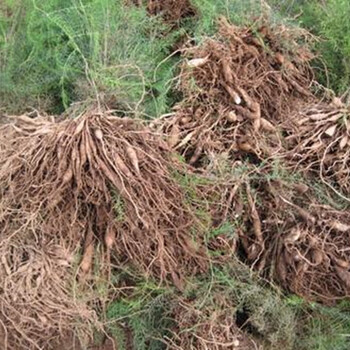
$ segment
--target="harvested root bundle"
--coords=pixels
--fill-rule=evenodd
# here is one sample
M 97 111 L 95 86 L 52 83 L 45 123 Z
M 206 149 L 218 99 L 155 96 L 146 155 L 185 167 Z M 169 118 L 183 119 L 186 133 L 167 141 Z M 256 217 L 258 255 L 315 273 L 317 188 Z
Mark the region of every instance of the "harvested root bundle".
M 288 150 L 286 159 L 290 162 L 294 169 L 301 168 L 312 175 L 320 178 L 337 192 L 343 192 L 345 195 L 350 196 L 350 108 L 338 102 L 331 104 L 320 104 L 308 106 L 300 111 L 293 118 L 294 128 L 286 139 Z
M 172 350 L 199 349 L 197 350 L 218 350 L 231 349 L 244 350 L 257 349 L 257 345 L 245 334 L 237 327 L 233 308 L 222 294 L 214 295 L 213 304 L 200 309 L 197 308 L 194 302 L 183 300 L 179 300 L 177 306 L 173 311 L 177 330 L 172 332 L 172 337 L 166 339 L 167 345 L 167 349 Z
M 163 121 L 162 128 L 170 136 L 169 143 L 184 154 L 187 160 L 192 164 L 199 164 L 202 156 L 227 152 L 235 158 L 249 154 L 261 157 L 266 157 L 278 152 L 281 147 L 280 137 L 277 127 L 299 103 L 315 99 L 309 91 L 312 80 L 312 74 L 309 64 L 311 56 L 307 49 L 297 44 L 296 34 L 284 27 L 271 28 L 263 24 L 255 33 L 251 28 L 239 28 L 229 24 L 222 18 L 218 39 L 208 39 L 204 44 L 187 49 L 186 60 L 182 67 L 179 87 L 185 98 L 176 108 L 175 115 Z
M 196 13 L 195 7 L 191 4 L 190 0 L 127 0 L 127 3 L 130 3 L 140 7 L 145 4 L 147 6 L 147 10 L 150 15 L 155 16 L 161 15 L 166 22 L 172 25 L 176 25 L 180 21 L 185 18 L 189 17 L 193 17 Z
M 287 289 L 303 297 L 328 303 L 350 296 L 350 254 L 347 248 L 350 237 L 350 211 L 338 211 L 327 205 L 322 205 L 318 203 L 311 189 L 303 183 L 288 182 L 281 179 L 274 179 L 272 174 L 268 172 L 263 173 L 257 170 L 256 175 L 252 174 L 244 180 L 232 204 L 235 212 L 239 214 L 242 223 L 238 229 L 241 245 L 247 262 L 252 265 L 266 276 L 278 281 Z
M 331 208 L 324 207 L 316 205 L 311 205 L 308 223 L 299 223 L 290 227 L 286 227 L 285 233 L 278 244 L 277 251 L 277 257 L 275 263 L 276 274 L 282 285 L 297 294 L 307 298 L 321 301 L 325 303 L 331 304 L 342 298 L 348 298 L 350 295 L 350 256 L 347 250 L 348 244 L 350 240 L 350 212 L 345 213 L 333 212 Z M 312 222 L 313 218 L 315 223 Z
M 106 248 L 115 250 L 119 256 L 127 258 L 146 271 L 153 272 L 162 279 L 176 272 L 181 275 L 194 268 L 191 264 L 204 261 L 202 254 L 195 246 L 194 236 L 188 232 L 198 224 L 197 220 L 184 199 L 184 192 L 175 179 L 175 172 L 183 172 L 188 169 L 173 157 L 166 144 L 148 130 L 135 121 L 104 115 L 97 115 L 90 113 L 73 120 L 57 123 L 18 117 L 15 124 L 5 126 L 1 131 L 4 136 L 2 145 L 0 181 L 3 189 L 2 194 L 3 211 L 1 219 L 6 224 L 15 216 L 19 228 L 35 227 L 37 231 L 41 229 L 47 238 L 60 236 L 72 246 L 84 239 L 85 251 L 89 251 L 90 245 L 96 245 L 98 241 L 105 243 Z M 3 234 L 14 232 L 13 227 L 5 227 Z M 13 212 L 14 207 L 21 208 L 21 212 Z
M 187 17 L 192 17 L 196 14 L 196 10 L 189 0 L 148 0 L 147 5 L 148 12 L 152 15 L 161 15 L 167 23 L 174 23 L 179 21 Z
M 74 297 L 73 290 L 74 277 L 73 260 L 72 254 L 62 246 L 62 242 L 57 238 L 46 239 L 39 235 L 35 237 L 24 237 L 29 234 L 29 230 L 13 237 L 1 233 L 2 241 L 0 247 L 1 260 L 0 265 L 0 348 L 4 350 L 37 349 L 51 349 L 51 345 L 74 331 L 83 344 L 93 340 L 94 330 L 101 330 L 102 326 L 97 315 L 90 305 L 83 299 Z
M 104 246 L 108 257 L 116 264 L 130 262 L 147 274 L 151 274 L 160 279 L 172 279 L 179 286 L 183 276 L 205 270 L 207 263 L 204 251 L 200 247 L 201 243 L 199 221 L 185 200 L 184 189 L 175 181 L 174 172 L 181 173 L 186 169 L 173 157 L 167 145 L 139 123 L 131 120 L 91 113 L 87 113 L 74 120 L 68 120 L 57 123 L 44 118 L 32 119 L 26 116 L 14 117 L 14 122 L 0 128 L 0 251 L 2 255 L 0 297 L 1 309 L 7 311 L 1 315 L 1 325 L 7 329 L 8 338 L 15 342 L 22 338 L 30 349 L 53 336 L 52 332 L 47 334 L 43 332 L 45 322 L 57 331 L 57 325 L 63 330 L 70 326 L 75 314 L 91 317 L 81 308 L 71 314 L 64 309 L 77 305 L 68 298 L 69 291 L 63 281 L 72 281 L 72 270 L 63 278 L 81 244 L 83 248 L 78 271 L 82 277 L 88 276 L 94 263 L 95 252 L 99 246 Z M 17 329 L 19 313 L 27 316 L 25 329 Z M 51 247 L 64 247 L 64 253 L 51 257 Z M 39 312 L 42 308 L 43 322 L 35 323 L 30 316 L 40 320 Z M 46 291 L 48 283 L 52 284 L 52 291 Z M 54 314 L 52 309 L 61 310 L 64 315 L 58 312 Z M 14 293 L 14 288 L 24 288 Z M 68 320 L 66 325 L 59 324 Z

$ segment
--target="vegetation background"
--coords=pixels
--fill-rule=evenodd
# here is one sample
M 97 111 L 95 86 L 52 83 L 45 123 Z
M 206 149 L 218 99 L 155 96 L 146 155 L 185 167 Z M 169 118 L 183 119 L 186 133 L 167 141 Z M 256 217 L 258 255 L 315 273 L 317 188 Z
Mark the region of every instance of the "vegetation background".
M 181 58 L 177 46 L 180 40 L 190 40 L 200 43 L 205 37 L 215 35 L 217 19 L 223 15 L 229 18 L 233 23 L 246 24 L 263 14 L 272 23 L 282 23 L 305 28 L 317 37 L 310 43 L 317 56 L 313 63 L 319 81 L 338 95 L 348 95 L 350 86 L 350 0 L 271 0 L 266 3 L 256 0 L 191 0 L 198 13 L 196 18 L 189 17 L 175 23 L 165 24 L 160 16 L 149 16 L 145 7 L 128 6 L 121 0 L 1 0 L 0 5 L 0 113 L 21 113 L 35 109 L 55 114 L 68 113 L 73 104 L 76 110 L 96 100 L 100 103 L 127 115 L 149 119 L 156 118 L 169 111 L 181 98 L 175 90 L 179 65 Z M 284 295 L 278 288 L 258 279 L 250 270 L 237 262 L 225 269 L 213 269 L 210 277 L 194 282 L 195 290 L 188 289 L 185 293 L 196 295 L 196 306 L 199 310 L 214 301 L 205 294 L 208 289 L 218 290 L 236 303 L 236 315 L 249 314 L 250 324 L 254 331 L 267 345 L 266 349 L 281 348 L 282 343 L 284 349 L 347 350 L 350 344 L 350 305 L 346 302 L 331 308 L 308 302 L 292 295 Z M 170 321 L 166 310 L 176 294 L 172 289 L 160 287 L 138 276 L 138 288 L 127 298 L 111 304 L 107 314 L 111 322 L 111 332 L 120 335 L 119 321 L 127 319 L 133 330 L 135 349 L 162 349 L 163 344 L 155 339 L 166 334 Z M 131 271 L 123 271 L 119 277 L 129 275 Z
M 346 0 L 286 0 L 280 1 L 270 0 L 269 4 L 255 0 L 192 0 L 199 14 L 199 19 L 184 18 L 172 31 L 159 17 L 149 17 L 144 7 L 126 7 L 123 0 L 61 0 L 49 0 L 42 2 L 35 0 L 3 0 L 0 5 L 0 108 L 9 112 L 20 112 L 28 108 L 38 108 L 54 113 L 61 113 L 73 103 L 95 99 L 97 95 L 111 107 L 132 111 L 136 110 L 145 117 L 154 118 L 169 110 L 179 97 L 171 93 L 174 86 L 179 55 L 170 55 L 179 38 L 192 38 L 200 42 L 204 36 L 214 35 L 216 19 L 223 14 L 236 24 L 247 23 L 263 13 L 274 23 L 283 21 L 309 30 L 319 38 L 312 44 L 319 55 L 314 64 L 320 82 L 334 90 L 338 95 L 348 91 L 350 76 L 350 24 L 349 20 L 350 2 Z

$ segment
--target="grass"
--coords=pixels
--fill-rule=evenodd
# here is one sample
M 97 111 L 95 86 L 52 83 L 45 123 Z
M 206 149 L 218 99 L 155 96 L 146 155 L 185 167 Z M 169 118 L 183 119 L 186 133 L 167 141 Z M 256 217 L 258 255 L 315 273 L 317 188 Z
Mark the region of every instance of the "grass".
M 269 2 L 282 16 L 292 18 L 292 22 L 309 30 L 321 39 L 314 44 L 314 49 L 318 52 L 319 58 L 314 62 L 318 80 L 326 86 L 331 88 L 338 94 L 342 94 L 349 91 L 350 81 L 350 24 L 348 19 L 350 12 L 350 2 L 346 0 L 329 0 L 325 1 L 311 0 L 282 0 L 284 1 L 269 0 Z
M 281 2 L 270 0 L 273 11 L 263 2 L 255 0 L 244 1 L 236 0 L 192 0 L 198 14 L 196 18 L 184 20 L 179 28 L 171 30 L 160 17 L 149 17 L 145 9 L 127 5 L 121 0 L 63 0 L 49 0 L 41 3 L 36 0 L 3 0 L 0 11 L 0 108 L 10 113 L 19 113 L 31 108 L 35 108 L 53 113 L 60 113 L 75 103 L 98 103 L 144 118 L 153 118 L 167 112 L 180 97 L 173 93 L 179 55 L 171 55 L 177 42 L 182 38 L 191 37 L 198 42 L 216 32 L 218 18 L 223 15 L 236 24 L 248 24 L 263 15 L 272 23 L 280 23 L 284 16 L 293 16 L 302 13 L 293 23 L 306 27 L 323 38 L 315 46 L 323 58 L 315 63 L 321 82 L 331 87 L 338 93 L 346 92 L 350 83 L 350 27 L 345 14 L 350 12 L 348 0 L 331 0 L 325 4 L 315 1 L 305 1 L 285 0 Z
M 139 276 L 130 294 L 111 303 L 107 311 L 107 316 L 111 331 L 118 341 L 118 346 L 122 349 L 127 348 L 127 334 L 135 350 L 154 350 L 167 349 L 161 338 L 173 336 L 171 330 L 176 328 L 176 322 L 174 312 L 180 301 L 188 305 L 192 299 L 196 302 L 192 306 L 197 314 L 206 315 L 214 312 L 218 314 L 230 310 L 238 322 L 242 324 L 244 330 L 264 345 L 264 349 L 309 350 L 347 350 L 350 333 L 350 326 L 349 303 L 344 303 L 336 307 L 325 307 L 315 303 L 310 303 L 293 295 L 284 295 L 276 286 L 269 284 L 260 278 L 245 265 L 236 261 L 223 267 L 212 266 L 210 274 L 194 279 L 188 283 L 186 290 L 182 293 L 171 288 L 161 287 L 151 281 L 145 281 Z M 219 295 L 222 302 L 216 302 Z M 197 328 L 194 323 L 191 332 Z M 201 321 L 206 322 L 202 317 Z
M 157 350 L 164 349 L 164 344 L 158 340 L 169 333 L 168 329 L 172 325 L 173 321 L 168 314 L 171 312 L 170 298 L 172 291 L 159 286 L 151 281 L 147 281 L 140 279 L 136 284 L 131 295 L 112 302 L 107 311 L 107 315 L 109 326 L 111 333 L 115 338 L 118 344 L 118 349 L 128 349 L 131 344 L 133 349 L 142 350 L 146 350 L 150 349 Z
M 20 112 L 23 106 L 35 107 L 58 113 L 66 109 L 74 102 L 89 101 L 93 100 L 108 104 L 109 107 L 135 112 L 139 116 L 155 116 L 165 111 L 168 104 L 168 85 L 174 74 L 174 59 L 170 58 L 161 64 L 167 57 L 178 36 L 177 32 L 163 36 L 167 28 L 160 18 L 149 17 L 144 8 L 126 7 L 121 0 L 93 0 L 89 1 L 71 0 L 38 2 L 34 0 L 22 0 L 17 2 L 5 0 L 5 11 L 0 14 L 0 78 L 1 82 L 0 97 L 3 102 L 1 107 L 11 112 Z
M 180 60 L 179 55 L 173 53 L 178 42 L 190 37 L 199 42 L 204 38 L 215 33 L 218 18 L 223 15 L 228 16 L 231 21 L 238 24 L 250 23 L 252 16 L 260 17 L 263 12 L 272 22 L 280 20 L 257 0 L 242 1 L 238 0 L 192 0 L 198 14 L 196 18 L 182 21 L 180 26 L 172 29 L 162 21 L 161 17 L 150 17 L 144 7 L 126 6 L 124 0 L 49 0 L 42 2 L 35 0 L 4 0 L 1 5 L 0 19 L 0 108 L 10 113 L 21 113 L 27 109 L 34 108 L 52 113 L 60 113 L 66 110 L 74 103 L 100 103 L 129 114 L 144 118 L 154 118 L 168 111 L 180 97 L 172 91 L 176 82 L 177 66 Z

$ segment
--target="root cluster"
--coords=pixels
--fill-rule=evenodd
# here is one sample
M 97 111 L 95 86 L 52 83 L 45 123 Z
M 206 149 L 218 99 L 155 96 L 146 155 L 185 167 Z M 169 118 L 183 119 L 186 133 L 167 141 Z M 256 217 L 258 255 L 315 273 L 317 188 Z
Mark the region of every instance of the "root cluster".
M 44 118 L 14 117 L 13 122 L 0 128 L 0 228 L 1 276 L 0 303 L 2 311 L 1 322 L 11 342 L 21 339 L 30 347 L 30 342 L 34 346 L 51 337 L 50 329 L 58 330 L 62 321 L 67 328 L 75 317 L 85 312 L 84 317 L 91 318 L 72 298 L 73 264 L 77 262 L 76 272 L 80 280 L 88 278 L 94 264 L 94 256 L 102 249 L 106 260 L 115 264 L 129 263 L 145 273 L 161 280 L 171 280 L 180 287 L 183 277 L 206 270 L 207 260 L 199 238 L 201 230 L 194 209 L 185 201 L 185 192 L 175 178 L 187 169 L 171 155 L 167 145 L 138 122 L 105 115 L 88 113 L 73 120 L 68 120 L 57 123 Z
M 152 15 L 161 15 L 167 23 L 174 24 L 178 23 L 181 20 L 188 17 L 193 17 L 196 13 L 195 7 L 191 4 L 189 0 L 148 0 L 147 8 L 149 13 Z
M 196 16 L 196 8 L 191 4 L 190 0 L 126 0 L 127 4 L 132 4 L 140 7 L 141 6 L 145 5 L 150 16 L 161 16 L 165 22 L 171 26 L 177 26 L 181 20 L 186 18 Z
M 230 302 L 221 295 L 215 295 L 212 305 L 197 309 L 194 302 L 183 300 L 179 300 L 178 304 L 174 311 L 176 325 L 177 329 L 174 330 L 171 338 L 166 339 L 169 350 L 183 350 L 187 349 L 210 350 L 222 350 L 226 349 L 251 350 L 258 348 L 255 343 L 237 327 L 235 318 L 232 311 L 229 306 Z
M 337 210 L 328 204 L 322 204 L 318 201 L 313 189 L 304 183 L 288 179 L 274 178 L 272 168 L 266 167 L 262 169 L 257 169 L 248 176 L 242 175 L 242 184 L 232 202 L 233 215 L 239 218 L 240 224 L 237 229 L 240 240 L 239 248 L 243 259 L 266 277 L 279 282 L 284 288 L 309 300 L 317 300 L 330 304 L 340 299 L 350 296 L 350 256 L 346 245 L 350 238 L 350 217 L 348 211 Z
M 231 245 L 242 258 L 265 276 L 280 283 L 284 288 L 304 297 L 329 303 L 335 300 L 349 296 L 350 257 L 347 252 L 346 245 L 350 232 L 348 209 L 335 209 L 331 203 L 323 203 L 308 182 L 326 183 L 325 192 L 331 188 L 344 199 L 349 190 L 349 164 L 348 160 L 349 140 L 349 110 L 336 98 L 329 104 L 319 102 L 311 92 L 312 74 L 309 64 L 311 56 L 305 47 L 298 45 L 296 33 L 281 27 L 275 29 L 262 24 L 255 32 L 250 28 L 238 28 L 222 20 L 219 35 L 215 40 L 209 39 L 201 45 L 189 48 L 185 55 L 187 60 L 183 65 L 178 86 L 185 98 L 174 110 L 174 114 L 158 121 L 154 124 L 167 135 L 169 145 L 182 154 L 189 164 L 211 177 L 216 177 L 221 194 L 222 211 L 221 221 L 237 222 L 238 241 Z
M 309 89 L 313 77 L 308 63 L 312 56 L 306 48 L 297 44 L 297 33 L 290 32 L 283 27 L 271 28 L 262 24 L 255 33 L 251 28 L 237 28 L 222 18 L 218 39 L 209 39 L 202 45 L 188 48 L 185 55 L 187 60 L 183 65 L 180 77 L 179 87 L 185 99 L 176 107 L 174 115 L 161 122 L 161 127 L 169 136 L 169 144 L 181 152 L 191 164 L 204 167 L 205 158 L 210 160 L 216 154 L 228 153 L 231 159 L 238 159 L 249 154 L 255 157 L 262 158 L 278 153 L 281 148 L 281 143 L 278 126 L 300 103 L 314 99 Z
M 335 99 L 332 104 L 319 104 L 307 106 L 301 110 L 292 118 L 294 125 L 288 137 L 286 137 L 288 151 L 286 157 L 294 170 L 302 167 L 304 171 L 312 176 L 318 177 L 338 194 L 343 194 L 348 197 L 350 196 L 350 109 L 341 103 L 340 99 Z
M 269 279 L 278 282 L 283 288 L 308 299 L 331 303 L 350 296 L 350 218 L 348 205 L 350 190 L 350 110 L 337 99 L 331 103 L 319 102 L 311 92 L 313 77 L 309 64 L 312 54 L 299 43 L 300 33 L 281 26 L 272 28 L 263 23 L 255 28 L 238 28 L 221 19 L 219 34 L 201 45 L 186 48 L 178 86 L 184 98 L 174 109 L 173 113 L 153 122 L 149 127 L 140 121 L 89 111 L 76 118 L 57 122 L 53 118 L 21 116 L 8 118 L 0 129 L 0 347 L 8 350 L 49 348 L 53 343 L 74 331 L 87 341 L 93 337 L 93 330 L 103 328 L 90 299 L 79 293 L 79 285 L 94 287 L 92 276 L 97 270 L 109 283 L 112 267 L 131 266 L 144 276 L 151 276 L 159 282 L 173 283 L 179 290 L 183 290 L 185 279 L 208 271 L 209 263 L 224 264 L 235 255 Z M 251 349 L 255 345 L 237 329 L 229 301 L 215 294 L 213 306 L 197 310 L 193 300 L 182 299 L 173 312 L 178 329 L 165 341 L 169 349 Z M 151 14 L 161 13 L 169 23 L 188 15 L 188 1 L 176 1 L 148 1 L 148 9 Z M 324 185 L 328 201 L 323 201 L 313 183 Z M 333 194 L 342 200 L 342 206 L 332 204 Z M 190 176 L 196 180 L 187 188 Z M 228 223 L 230 230 L 221 228 Z M 201 202 L 205 203 L 205 214 Z

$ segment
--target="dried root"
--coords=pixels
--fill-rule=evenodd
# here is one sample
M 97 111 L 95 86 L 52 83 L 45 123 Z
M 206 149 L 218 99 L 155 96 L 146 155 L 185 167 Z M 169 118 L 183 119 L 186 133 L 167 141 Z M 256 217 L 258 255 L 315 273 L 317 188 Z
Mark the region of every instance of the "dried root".
M 308 63 L 311 58 L 310 54 L 305 48 L 298 45 L 293 33 L 288 31 L 283 27 L 272 29 L 262 24 L 255 34 L 251 28 L 238 28 L 221 19 L 220 32 L 217 40 L 209 39 L 202 45 L 189 48 L 186 52 L 187 61 L 182 66 L 179 87 L 185 98 L 175 109 L 175 115 L 160 122 L 162 130 L 169 135 L 169 144 L 182 153 L 190 164 L 203 168 L 210 165 L 214 156 L 225 152 L 234 160 L 250 157 L 261 159 L 276 155 L 282 148 L 279 124 L 302 102 L 314 100 L 309 88 L 312 83 L 312 74 Z M 284 42 L 290 43 L 288 48 L 284 46 Z
M 229 303 L 222 294 L 214 295 L 213 305 L 204 307 L 200 309 L 197 308 L 194 302 L 183 300 L 179 300 L 178 304 L 174 311 L 174 316 L 176 324 L 176 329 L 172 333 L 172 337 L 166 337 L 167 349 L 172 350 L 199 349 L 197 350 L 222 350 L 226 349 L 249 350 L 257 349 L 257 345 L 245 334 L 237 327 L 234 313 Z
M 187 17 L 192 17 L 196 14 L 196 10 L 189 0 L 148 0 L 147 5 L 148 12 L 152 15 L 161 15 L 167 23 L 174 24 Z
M 179 86 L 184 95 L 184 101 L 176 107 L 172 116 L 161 119 L 158 123 L 159 129 L 168 134 L 168 144 L 182 154 L 190 165 L 216 179 L 219 196 L 217 210 L 212 211 L 212 218 L 219 218 L 217 222 L 236 222 L 236 229 L 239 239 L 222 241 L 228 248 L 220 258 L 224 261 L 234 252 L 244 253 L 244 260 L 267 277 L 278 281 L 287 289 L 304 297 L 329 303 L 333 300 L 348 297 L 350 292 L 348 280 L 350 257 L 345 247 L 349 232 L 349 213 L 320 205 L 315 193 L 302 184 L 292 184 L 275 174 L 272 164 L 278 164 L 279 169 L 284 168 L 283 161 L 294 166 L 293 170 L 301 174 L 307 169 L 317 173 L 321 178 L 344 191 L 349 191 L 348 145 L 349 141 L 348 118 L 349 110 L 336 101 L 329 106 L 316 105 L 301 112 L 297 112 L 301 107 L 316 103 L 316 99 L 309 90 L 313 79 L 309 64 L 312 55 L 304 48 L 298 45 L 294 33 L 283 27 L 273 29 L 262 24 L 255 33 L 249 28 L 237 28 L 222 20 L 218 39 L 208 41 L 203 45 L 187 50 L 187 61 L 183 64 Z M 222 249 L 218 241 L 209 243 L 209 250 Z
M 299 168 L 303 168 L 306 173 L 312 176 L 318 176 L 325 183 L 344 198 L 342 193 L 350 199 L 350 108 L 338 102 L 326 105 L 328 104 L 320 104 L 308 106 L 300 111 L 293 117 L 294 127 L 290 132 L 290 135 L 286 138 L 288 151 L 286 155 L 286 159 L 294 169 Z
M 174 177 L 188 170 L 173 157 L 166 143 L 136 121 L 92 113 L 87 113 L 74 120 L 68 120 L 56 123 L 45 118 L 14 117 L 12 123 L 2 126 L 0 130 L 0 251 L 2 258 L 0 266 L 1 285 L 0 292 L 1 322 L 7 331 L 9 343 L 26 344 L 28 349 L 35 349 L 56 336 L 58 328 L 63 331 L 79 318 L 93 320 L 92 311 L 86 311 L 76 300 L 72 299 L 69 288 L 75 276 L 71 264 L 81 247 L 81 259 L 77 258 L 79 279 L 87 281 L 95 263 L 96 252 L 104 249 L 114 264 L 129 263 L 145 273 L 161 280 L 173 280 L 175 284 L 180 285 L 184 277 L 199 272 L 204 272 L 207 267 L 207 259 L 201 243 L 201 228 L 197 217 L 185 198 L 185 192 Z M 64 252 L 52 253 L 57 247 L 64 247 Z
M 193 17 L 196 13 L 196 8 L 192 5 L 190 0 L 126 0 L 126 4 L 132 4 L 140 7 L 144 5 L 147 6 L 147 10 L 150 15 L 155 16 L 162 16 L 165 22 L 171 25 L 176 25 L 183 19 L 189 17 Z
M 322 205 L 318 203 L 312 191 L 306 185 L 285 182 L 281 179 L 274 179 L 264 170 L 257 169 L 256 173 L 244 178 L 245 184 L 240 187 L 232 203 L 231 214 L 239 218 L 241 223 L 238 229 L 240 240 L 240 248 L 244 251 L 245 261 L 254 267 L 265 276 L 279 282 L 285 289 L 311 300 L 315 300 L 327 303 L 331 303 L 350 296 L 350 254 L 347 248 L 350 237 L 350 217 L 349 212 L 336 210 L 327 205 Z
M 34 238 L 18 236 L 16 238 L 2 237 L 3 241 L 0 247 L 1 260 L 0 265 L 0 278 L 1 282 L 0 295 L 1 312 L 0 317 L 0 347 L 5 350 L 34 349 L 51 349 L 51 344 L 63 338 L 72 331 L 83 341 L 92 341 L 94 329 L 101 330 L 102 326 L 95 311 L 82 299 L 74 297 L 73 289 L 74 273 L 73 265 L 74 259 L 72 252 L 65 248 L 60 240 L 53 238 L 49 239 L 39 236 L 37 242 Z M 22 231 L 23 236 L 31 233 Z

